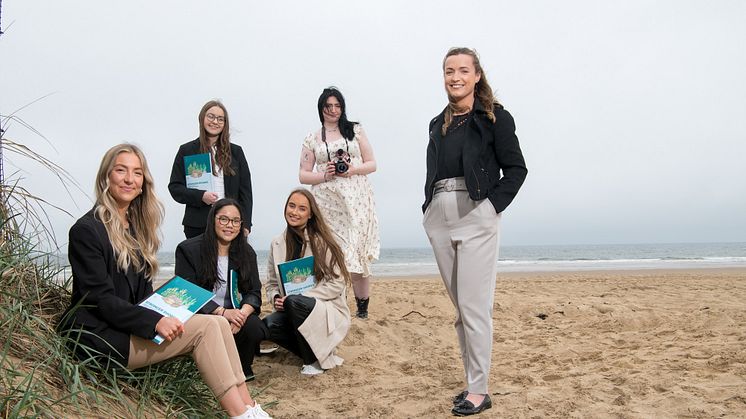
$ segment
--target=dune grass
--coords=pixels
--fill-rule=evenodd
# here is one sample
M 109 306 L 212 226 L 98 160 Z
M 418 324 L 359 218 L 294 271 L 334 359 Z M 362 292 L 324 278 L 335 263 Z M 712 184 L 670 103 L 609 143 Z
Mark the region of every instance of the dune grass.
M 19 186 L 19 181 L 1 182 L 0 197 L 0 335 L 4 338 L 0 343 L 0 418 L 35 417 L 222 417 L 220 406 L 200 377 L 191 357 L 184 357 L 132 372 L 124 370 L 105 370 L 92 358 L 80 360 L 74 357 L 68 348 L 66 339 L 55 332 L 55 328 L 71 298 L 69 278 L 65 278 L 58 261 L 48 249 L 56 249 L 53 236 L 45 224 L 45 203 Z M 25 151 L 30 151 L 18 143 L 1 138 L 0 149 L 10 144 Z M 47 161 L 31 152 L 31 159 Z

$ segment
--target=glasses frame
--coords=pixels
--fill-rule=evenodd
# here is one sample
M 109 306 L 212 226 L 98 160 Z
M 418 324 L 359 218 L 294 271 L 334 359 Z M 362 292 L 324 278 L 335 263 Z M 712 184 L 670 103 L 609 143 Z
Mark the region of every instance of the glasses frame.
M 222 215 L 218 215 L 214 217 L 218 223 L 223 226 L 229 226 L 229 222 L 233 227 L 238 227 L 242 226 L 243 220 L 239 218 L 230 218 L 226 216 Z
M 225 124 L 225 117 L 221 116 L 218 116 L 211 113 L 206 113 L 205 118 L 211 122 L 215 122 L 219 124 Z

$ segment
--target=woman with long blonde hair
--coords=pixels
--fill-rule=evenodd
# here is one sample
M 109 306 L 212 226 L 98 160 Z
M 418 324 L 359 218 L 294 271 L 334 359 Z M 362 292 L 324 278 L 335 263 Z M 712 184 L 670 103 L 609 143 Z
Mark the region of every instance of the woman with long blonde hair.
M 136 145 L 120 144 L 108 150 L 101 161 L 95 184 L 96 202 L 94 208 L 78 220 L 70 230 L 68 252 L 73 278 L 72 302 L 59 326 L 60 332 L 67 337 L 77 357 L 84 360 L 94 358 L 105 368 L 120 368 L 135 369 L 163 361 L 190 352 L 206 383 L 218 399 L 225 412 L 232 417 L 252 418 L 268 416 L 250 396 L 229 324 L 225 318 L 197 314 L 183 324 L 177 318 L 164 316 L 138 304 L 153 292 L 152 281 L 158 270 L 157 254 L 160 244 L 158 234 L 164 210 L 154 192 L 154 183 L 144 155 Z M 151 341 L 157 334 L 166 340 L 159 345 Z
M 348 332 L 351 320 L 346 300 L 346 286 L 350 279 L 350 274 L 345 266 L 343 253 L 326 223 L 313 195 L 308 190 L 300 188 L 291 192 L 285 203 L 284 214 L 287 226 L 284 233 L 272 240 L 268 259 L 267 276 L 264 280 L 268 301 L 272 302 L 274 312 L 264 319 L 269 333 L 268 339 L 274 341 L 300 357 L 303 362 L 301 373 L 305 375 L 316 375 L 342 364 L 343 360 L 336 355 L 336 349 Z M 312 289 L 296 295 L 285 295 L 280 285 L 279 263 L 298 259 L 307 256 L 314 256 L 313 269 L 316 282 Z

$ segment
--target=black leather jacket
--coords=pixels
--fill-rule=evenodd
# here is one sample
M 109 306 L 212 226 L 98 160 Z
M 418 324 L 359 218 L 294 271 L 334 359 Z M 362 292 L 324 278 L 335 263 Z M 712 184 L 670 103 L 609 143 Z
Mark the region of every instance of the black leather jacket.
M 527 168 L 515 132 L 515 124 L 511 115 L 499 105 L 495 106 L 494 112 L 496 119 L 494 123 L 490 121 L 484 108 L 479 101 L 475 100 L 473 117 L 467 123 L 467 129 L 471 131 L 464 145 L 463 154 L 463 164 L 466 185 L 471 199 L 477 201 L 488 198 L 498 214 L 511 203 L 524 181 L 527 174 Z M 444 110 L 430 122 L 429 129 L 430 138 L 427 150 L 427 175 L 424 189 L 425 201 L 422 207 L 423 214 L 431 201 L 433 194 L 433 186 L 436 175 L 438 146 L 442 140 L 441 130 L 444 122 Z

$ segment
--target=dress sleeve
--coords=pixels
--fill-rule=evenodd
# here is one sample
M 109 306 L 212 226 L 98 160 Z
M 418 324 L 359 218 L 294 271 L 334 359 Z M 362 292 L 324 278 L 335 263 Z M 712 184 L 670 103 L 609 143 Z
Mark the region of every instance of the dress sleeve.
M 314 133 L 309 133 L 304 139 L 302 145 L 306 148 L 312 151 L 316 150 L 315 149 L 315 145 L 316 141 Z
M 85 296 L 81 304 L 92 306 L 91 312 L 109 325 L 127 333 L 151 340 L 155 335 L 155 325 L 163 316 L 155 311 L 133 304 L 116 294 L 113 279 L 109 273 L 109 268 L 106 263 L 102 238 L 98 236 L 90 224 L 77 223 L 70 229 L 68 253 L 75 284 L 80 294 Z

